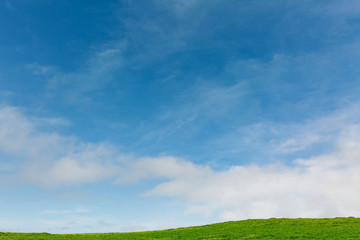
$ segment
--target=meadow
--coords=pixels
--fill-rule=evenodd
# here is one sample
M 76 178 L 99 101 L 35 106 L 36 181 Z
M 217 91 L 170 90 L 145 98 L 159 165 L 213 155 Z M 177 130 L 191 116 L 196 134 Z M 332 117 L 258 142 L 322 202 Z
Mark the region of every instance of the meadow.
M 148 239 L 360 239 L 360 218 L 349 217 L 347 218 L 339 218 L 307 219 L 303 218 L 295 219 L 263 219 L 235 221 L 220 223 L 202 226 L 172 229 L 167 230 L 127 233 L 103 233 L 81 234 L 60 234 L 38 233 L 8 233 L 0 232 L 0 240 L 73 240 L 77 239 L 82 240 L 98 240 L 137 239 L 141 240 Z

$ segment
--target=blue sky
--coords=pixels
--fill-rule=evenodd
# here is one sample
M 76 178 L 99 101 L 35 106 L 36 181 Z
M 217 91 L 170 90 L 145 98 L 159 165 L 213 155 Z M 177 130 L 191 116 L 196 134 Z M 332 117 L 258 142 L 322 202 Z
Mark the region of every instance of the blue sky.
M 317 217 L 360 216 L 360 185 L 360 67 L 360 6 L 358 1 L 246 1 L 164 0 L 134 1 L 2 0 L 0 7 L 0 231 L 50 232 L 55 233 L 133 231 L 196 225 L 239 219 L 279 217 Z

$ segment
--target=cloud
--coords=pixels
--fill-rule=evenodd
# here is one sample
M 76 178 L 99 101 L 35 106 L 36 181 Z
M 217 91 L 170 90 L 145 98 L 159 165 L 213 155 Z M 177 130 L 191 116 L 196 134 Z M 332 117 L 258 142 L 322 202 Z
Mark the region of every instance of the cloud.
M 14 6 L 13 6 L 9 0 L 5 0 L 4 5 L 10 10 L 15 10 Z
M 45 133 L 41 134 L 37 134 L 34 124 L 27 119 L 21 114 L 19 109 L 12 107 L 6 106 L 2 106 L 0 110 L 0 149 L 6 152 L 12 153 L 17 155 L 26 154 L 35 159 L 37 154 L 44 155 L 51 154 L 55 154 L 61 149 L 54 149 L 56 145 L 60 144 L 67 148 L 65 142 L 71 142 L 70 138 L 66 139 L 58 135 L 54 134 Z M 58 150 L 53 152 L 46 150 L 49 148 L 52 150 Z
M 192 136 L 196 136 L 198 132 L 204 129 L 210 121 L 215 121 L 228 120 L 230 115 L 238 108 L 246 105 L 246 95 L 248 88 L 244 82 L 240 81 L 235 84 L 228 86 L 223 86 L 219 84 L 199 80 L 198 82 L 177 97 L 175 103 L 169 106 L 152 121 L 144 122 L 138 129 L 145 132 L 140 140 L 137 144 L 141 144 L 145 143 L 149 146 L 153 144 L 166 144 L 165 139 L 177 139 L 182 137 L 181 135 L 185 133 Z
M 50 76 L 55 74 L 59 71 L 60 71 L 57 67 L 53 66 L 48 66 L 39 64 L 38 62 L 34 62 L 34 63 L 26 65 L 26 68 L 33 74 L 39 76 Z
M 317 122 L 313 120 L 306 130 L 311 131 L 322 123 L 325 129 L 332 125 L 336 131 L 331 137 L 336 139 L 335 148 L 331 151 L 306 158 L 296 159 L 289 166 L 281 163 L 234 165 L 227 169 L 218 170 L 206 165 L 198 164 L 182 159 L 170 156 L 130 158 L 123 159 L 121 154 L 110 145 L 83 143 L 72 137 L 67 137 L 54 133 L 50 134 L 39 131 L 34 124 L 17 108 L 3 106 L 0 110 L 0 146 L 3 151 L 27 161 L 15 161 L 17 168 L 14 175 L 29 184 L 34 184 L 42 186 L 67 185 L 96 182 L 105 179 L 112 179 L 121 185 L 126 184 L 136 185 L 138 181 L 151 180 L 152 187 L 142 194 L 144 198 L 163 197 L 170 197 L 178 200 L 186 206 L 185 215 L 201 215 L 222 220 L 279 217 L 313 217 L 360 216 L 360 196 L 358 192 L 360 180 L 360 125 L 347 120 L 354 115 L 343 114 L 333 118 L 322 118 Z M 60 210 L 52 213 L 60 213 Z
M 359 188 L 360 178 L 359 172 L 360 168 L 360 125 L 349 125 L 344 127 L 337 141 L 337 148 L 333 152 L 304 159 L 298 159 L 293 162 L 294 166 L 288 166 L 281 164 L 277 164 L 233 166 L 227 170 L 221 171 L 216 171 L 206 166 L 198 165 L 186 161 L 172 158 L 152 159 L 145 159 L 133 164 L 124 177 L 132 181 L 151 178 L 158 178 L 164 180 L 144 195 L 149 197 L 164 196 L 179 199 L 187 206 L 185 213 L 208 216 L 215 216 L 222 220 L 230 220 L 254 218 L 287 217 L 323 217 L 346 216 L 360 216 L 360 208 L 357 204 L 360 200 Z
M 183 1 L 175 0 L 169 1 L 159 0 L 155 0 L 154 2 L 157 6 L 158 8 L 162 8 L 166 9 L 176 16 L 177 18 L 181 18 L 185 19 L 187 17 L 194 17 L 195 12 L 198 12 L 197 16 L 201 15 L 200 12 L 202 13 L 206 13 L 209 7 L 215 5 L 219 5 L 219 1 L 214 1 L 210 2 L 202 0 L 195 0 Z M 222 5 L 225 2 L 221 2 Z
M 161 178 L 164 179 L 190 179 L 193 177 L 199 178 L 200 177 L 204 177 L 207 175 L 212 173 L 212 171 L 209 167 L 203 166 L 198 166 L 191 162 L 173 157 L 160 157 L 156 158 L 142 158 L 138 160 L 130 162 L 127 165 L 123 170 L 124 171 L 121 175 L 117 180 L 118 183 L 134 183 L 140 180 L 145 179 Z
M 15 93 L 11 91 L 0 91 L 0 97 L 5 99 L 11 97 L 15 95 Z
M 114 157 L 115 151 L 112 145 L 83 143 L 72 136 L 62 136 L 54 132 L 50 133 L 39 130 L 39 119 L 27 117 L 18 108 L 6 106 L 0 107 L 0 148 L 2 152 L 13 156 L 13 160 L 7 164 L 7 168 L 12 170 L 20 180 L 42 185 L 71 184 L 93 182 L 108 178 L 116 173 L 117 167 L 113 163 L 119 159 Z M 41 119 L 42 124 L 46 123 L 52 125 L 54 121 Z M 58 121 L 55 121 L 57 125 Z
M 63 102 L 72 103 L 72 104 L 91 100 L 91 98 L 87 96 L 94 91 L 106 86 L 112 79 L 113 73 L 121 68 L 124 62 L 123 54 L 126 48 L 126 41 L 119 41 L 101 45 L 95 48 L 91 49 L 88 58 L 84 60 L 82 64 L 74 71 L 66 72 L 56 66 L 51 66 L 42 64 L 35 62 L 26 66 L 31 72 L 32 74 L 45 79 L 47 83 L 46 84 L 45 97 L 50 98 L 61 98 Z
M 136 130 L 141 133 L 140 140 L 133 144 L 147 149 L 165 147 L 160 150 L 165 152 L 176 151 L 177 146 L 170 146 L 174 142 L 185 142 L 195 138 L 200 143 L 190 147 L 189 152 L 200 152 L 198 145 L 214 149 L 207 158 L 227 159 L 235 159 L 240 154 L 259 145 L 256 154 L 265 150 L 268 146 L 277 148 L 278 153 L 294 153 L 307 150 L 309 146 L 328 141 L 332 134 L 325 133 L 322 124 L 313 125 L 313 131 L 308 131 L 301 125 L 307 125 L 306 121 L 312 121 L 320 116 L 329 114 L 337 109 L 347 107 L 358 101 L 359 84 L 358 77 L 360 72 L 356 66 L 359 62 L 359 53 L 360 47 L 358 43 L 348 40 L 326 49 L 319 49 L 312 51 L 303 51 L 297 54 L 290 52 L 283 51 L 279 53 L 275 50 L 266 58 L 256 56 L 252 59 L 241 57 L 228 58 L 223 70 L 209 77 L 204 74 L 198 74 L 196 79 L 187 85 L 185 89 L 179 88 L 171 101 L 165 101 L 161 107 L 161 111 L 142 122 Z M 325 123 L 329 130 L 332 124 Z M 201 158 L 201 152 L 196 157 Z M 283 125 L 279 121 L 286 121 Z M 254 136 L 258 134 L 264 136 Z
M 64 184 L 85 183 L 96 182 L 103 179 L 109 178 L 117 173 L 117 168 L 113 166 L 105 166 L 101 164 L 94 162 L 82 162 L 77 159 L 66 158 L 62 158 L 52 163 L 48 164 L 37 165 L 28 167 L 20 173 L 22 177 L 30 181 L 44 185 Z
M 333 139 L 337 137 L 341 131 L 343 131 L 345 126 L 350 126 L 353 124 L 357 124 L 360 120 L 360 116 L 357 110 L 359 105 L 358 103 L 354 103 L 344 108 L 336 111 L 335 111 L 330 114 L 300 123 L 293 124 L 286 126 L 272 126 L 277 129 L 277 135 L 284 135 L 272 143 L 272 147 L 276 147 L 275 151 L 279 153 L 289 153 L 307 150 L 316 144 L 333 143 Z

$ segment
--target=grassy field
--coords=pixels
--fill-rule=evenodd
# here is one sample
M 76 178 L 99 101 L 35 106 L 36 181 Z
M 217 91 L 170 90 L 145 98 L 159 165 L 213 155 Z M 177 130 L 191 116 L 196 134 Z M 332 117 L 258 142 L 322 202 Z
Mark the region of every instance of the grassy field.
M 141 232 L 131 233 L 110 233 L 88 234 L 59 234 L 37 233 L 4 233 L 0 232 L 0 240 L 46 240 L 50 239 L 59 240 L 65 239 L 70 240 L 75 239 L 88 240 L 133 239 L 360 239 L 360 218 L 348 217 L 350 218 L 314 219 L 279 219 L 253 220 L 235 221 L 196 227 L 182 228 L 158 231 Z

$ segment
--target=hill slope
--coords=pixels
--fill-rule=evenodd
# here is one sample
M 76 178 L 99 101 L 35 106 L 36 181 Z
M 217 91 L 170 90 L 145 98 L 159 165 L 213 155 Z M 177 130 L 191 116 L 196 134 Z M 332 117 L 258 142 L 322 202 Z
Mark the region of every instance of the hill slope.
M 70 240 L 74 239 L 87 240 L 134 239 L 360 239 L 360 218 L 348 217 L 350 218 L 313 219 L 267 219 L 235 221 L 202 226 L 155 231 L 131 233 L 110 233 L 88 234 L 58 234 L 36 233 L 0 233 L 1 240 L 53 240 Z

